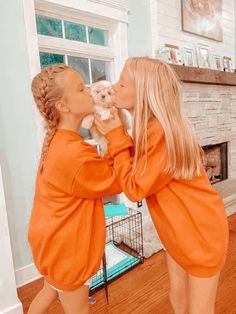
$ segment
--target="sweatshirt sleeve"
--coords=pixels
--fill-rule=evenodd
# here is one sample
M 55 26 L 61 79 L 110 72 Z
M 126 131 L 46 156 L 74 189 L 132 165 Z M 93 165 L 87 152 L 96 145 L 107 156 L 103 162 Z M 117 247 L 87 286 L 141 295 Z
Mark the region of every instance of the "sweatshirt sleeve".
M 72 182 L 72 194 L 80 198 L 95 199 L 99 199 L 103 197 L 115 194 L 118 194 L 122 192 L 113 167 L 112 166 L 112 159 L 107 156 L 105 158 L 101 158 L 93 148 L 89 152 L 89 156 L 78 170 Z
M 137 167 L 137 172 L 132 176 L 132 170 L 133 158 L 130 150 L 134 148 L 130 146 L 131 139 L 125 132 L 123 126 L 120 126 L 107 133 L 106 137 L 109 143 L 109 153 L 114 159 L 114 168 L 123 192 L 124 192 L 131 201 L 138 201 L 144 198 L 157 193 L 171 181 L 173 175 L 164 173 L 164 169 L 166 164 L 164 133 L 162 127 L 153 129 L 149 132 L 148 137 L 147 165 L 144 173 L 142 173 L 145 162 L 145 157 L 139 159 Z

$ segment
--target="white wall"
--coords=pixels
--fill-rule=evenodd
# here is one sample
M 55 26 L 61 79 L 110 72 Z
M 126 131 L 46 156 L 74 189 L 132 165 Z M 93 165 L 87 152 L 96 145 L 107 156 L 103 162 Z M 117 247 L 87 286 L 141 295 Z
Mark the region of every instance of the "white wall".
M 235 19 L 234 8 L 234 0 L 222 0 L 223 18 L 223 42 L 219 42 L 196 35 L 185 32 L 181 30 L 181 0 L 150 0 L 151 12 L 152 36 L 152 47 L 153 55 L 156 48 L 166 43 L 177 45 L 180 47 L 193 47 L 196 43 L 205 44 L 212 48 L 212 52 L 224 56 L 230 56 L 235 61 L 235 27 L 234 23 Z
M 0 1 L 0 19 L 1 23 L 0 32 L 1 43 L 0 56 L 1 61 L 0 80 L 1 91 L 0 94 L 0 162 L 2 169 L 3 180 L 6 200 L 6 204 L 10 234 L 14 265 L 15 269 L 19 268 L 27 264 L 31 263 L 31 254 L 28 246 L 27 235 L 28 220 L 31 210 L 34 187 L 35 173 L 37 165 L 38 149 L 39 149 L 36 131 L 36 127 L 33 101 L 32 101 L 30 88 L 31 82 L 28 53 L 26 43 L 26 36 L 23 6 L 23 0 L 10 0 L 8 1 Z
M 136 56 L 151 56 L 152 52 L 152 38 L 151 33 L 150 12 L 151 11 L 150 4 L 150 0 L 145 0 L 139 1 L 137 6 L 137 1 L 133 0 L 127 0 L 127 6 L 129 10 L 128 38 L 129 57 Z
M 11 245 L 10 244 L 8 224 L 6 212 L 6 208 L 4 191 L 2 179 L 1 166 L 0 169 L 0 240 L 1 238 L 0 247 L 1 252 L 0 263 L 0 314 L 13 313 L 18 314 L 23 313 L 22 306 L 17 296 L 16 287 L 14 268 L 12 257 Z

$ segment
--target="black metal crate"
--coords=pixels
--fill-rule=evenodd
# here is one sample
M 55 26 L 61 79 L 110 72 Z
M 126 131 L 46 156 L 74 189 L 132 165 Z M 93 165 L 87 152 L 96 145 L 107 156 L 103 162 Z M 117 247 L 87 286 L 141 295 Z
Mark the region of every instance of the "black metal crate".
M 142 213 L 134 209 L 128 208 L 128 215 L 124 216 L 119 216 L 106 218 L 106 254 L 104 255 L 103 262 L 99 271 L 92 279 L 90 290 L 90 294 L 92 294 L 99 289 L 103 287 L 108 283 L 115 279 L 139 264 L 143 262 L 143 243 L 142 220 Z

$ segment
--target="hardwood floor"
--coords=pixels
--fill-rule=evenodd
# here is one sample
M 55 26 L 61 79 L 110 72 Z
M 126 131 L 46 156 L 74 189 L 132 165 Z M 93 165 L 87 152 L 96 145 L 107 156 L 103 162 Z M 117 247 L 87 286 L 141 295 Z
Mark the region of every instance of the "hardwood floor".
M 145 261 L 145 262 L 118 279 L 109 285 L 109 305 L 106 305 L 106 301 L 104 291 L 100 291 L 95 294 L 96 304 L 91 306 L 91 313 L 102 314 L 108 313 L 109 314 L 173 314 L 168 296 L 169 284 L 165 256 L 165 252 L 161 251 Z M 216 314 L 236 314 L 236 213 L 229 218 L 230 235 L 229 252 L 224 270 L 222 271 L 217 295 L 216 306 Z M 41 279 L 18 289 L 18 295 L 24 306 L 24 313 L 26 313 L 30 303 L 42 286 L 42 281 Z M 48 314 L 64 314 L 59 302 L 55 302 L 49 309 Z

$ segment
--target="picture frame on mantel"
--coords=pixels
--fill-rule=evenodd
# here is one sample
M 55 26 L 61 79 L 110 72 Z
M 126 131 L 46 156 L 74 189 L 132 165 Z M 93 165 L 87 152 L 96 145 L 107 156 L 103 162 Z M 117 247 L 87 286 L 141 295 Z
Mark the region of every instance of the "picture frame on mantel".
M 183 62 L 185 66 L 193 67 L 197 67 L 198 65 L 196 54 L 195 48 L 185 47 L 184 46 L 182 50 L 183 56 Z
M 165 61 L 167 63 L 169 63 L 169 48 L 165 47 L 159 47 L 161 48 L 157 48 L 155 51 L 155 58 L 158 59 Z
M 224 56 L 223 59 L 223 63 L 224 71 L 227 72 L 234 72 L 233 65 L 232 66 L 232 61 L 231 57 Z
M 168 59 L 169 63 L 178 65 L 182 65 L 183 64 L 181 52 L 178 46 L 170 44 L 165 44 L 165 48 L 168 48 L 169 50 L 169 55 Z
M 211 48 L 209 46 L 201 44 L 198 44 L 197 47 L 197 52 L 198 66 L 201 68 L 212 68 L 212 61 Z
M 182 54 L 178 46 L 173 45 L 169 44 L 165 44 L 165 45 L 155 50 L 155 58 L 158 59 L 165 61 L 167 63 L 179 65 L 182 65 L 183 63 L 182 58 Z
M 223 71 L 224 71 L 223 60 L 222 56 L 214 54 L 212 56 L 212 67 L 214 70 Z
M 203 1 L 181 0 L 182 25 L 182 30 L 186 32 L 211 39 L 217 41 L 221 42 L 223 41 L 222 4 L 222 0 L 205 0 L 203 5 Z

